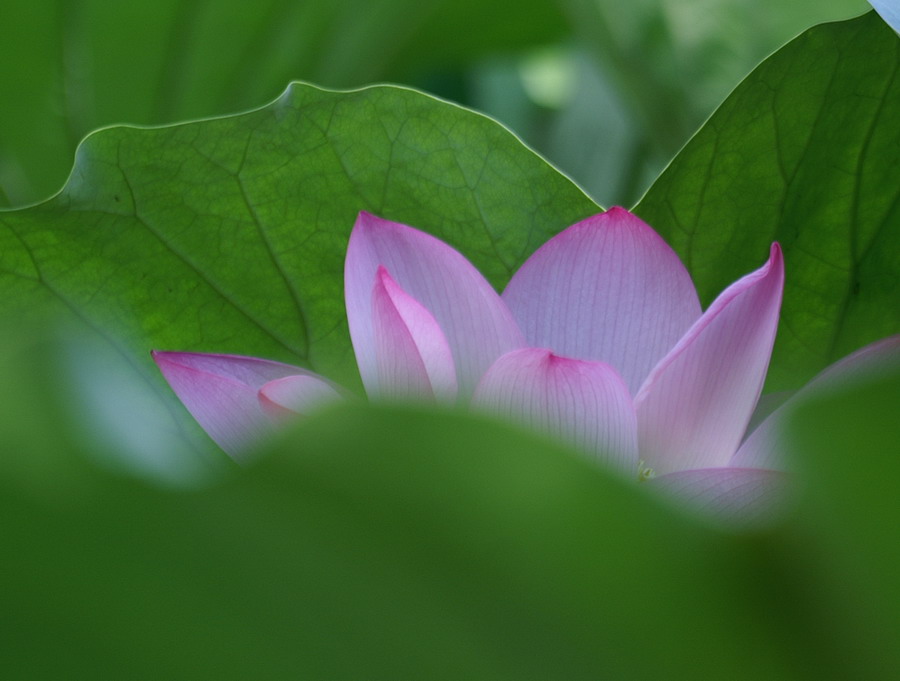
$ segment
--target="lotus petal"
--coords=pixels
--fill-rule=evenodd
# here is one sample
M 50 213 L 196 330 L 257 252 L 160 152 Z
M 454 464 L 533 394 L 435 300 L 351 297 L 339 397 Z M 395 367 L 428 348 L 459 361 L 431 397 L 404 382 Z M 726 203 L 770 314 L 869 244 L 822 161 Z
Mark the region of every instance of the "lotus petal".
M 564 358 L 542 349 L 525 348 L 505 354 L 492 365 L 480 382 L 473 398 L 474 405 L 553 434 L 594 456 L 605 464 L 628 475 L 637 475 L 636 418 L 630 394 L 623 380 L 613 368 L 603 363 Z
M 359 215 L 350 238 L 345 264 L 345 295 L 350 333 L 364 385 L 377 385 L 378 367 L 372 301 L 372 286 L 379 266 L 384 266 L 402 289 L 432 314 L 445 335 L 455 363 L 460 396 L 468 399 L 482 375 L 499 355 L 525 345 L 524 338 L 504 302 L 479 272 L 458 252 L 433 236 L 407 226 L 379 218 L 364 212 Z
M 665 494 L 686 506 L 725 522 L 732 527 L 753 527 L 763 525 L 775 519 L 781 510 L 787 497 L 787 490 L 790 480 L 787 474 L 777 471 L 757 469 L 723 468 L 708 468 L 682 471 L 651 479 L 645 484 L 650 488 Z
M 344 398 L 331 383 L 317 376 L 311 375 L 292 375 L 265 383 L 258 391 L 258 399 L 263 411 L 278 422 L 288 418 L 299 416 L 306 416 L 323 406 Z
M 268 382 L 291 375 L 316 376 L 313 373 L 301 368 L 277 362 L 250 357 L 232 355 L 154 351 L 152 355 L 164 377 L 187 409 L 214 441 L 233 458 L 241 460 L 248 448 L 270 432 L 272 428 L 271 419 L 263 412 L 258 399 L 258 390 Z
M 450 402 L 456 399 L 457 385 L 455 366 L 449 345 L 438 323 L 427 309 L 401 289 L 384 267 L 378 267 L 372 296 L 374 341 L 377 372 L 376 385 L 365 384 L 369 395 L 397 399 L 416 398 L 435 399 Z
M 761 268 L 730 285 L 651 372 L 635 398 L 638 420 L 639 446 L 642 459 L 660 474 L 692 469 L 725 466 L 738 448 L 762 389 L 777 329 L 784 279 L 783 257 L 779 245 L 773 243 L 768 262 Z
M 693 283 L 677 255 L 646 223 L 624 209 L 615 207 L 602 214 L 591 217 L 566 229 L 539 248 L 516 273 L 504 291 L 503 297 L 532 346 L 550 348 L 561 355 L 608 363 L 615 367 L 635 394 L 650 371 L 700 316 L 701 309 Z

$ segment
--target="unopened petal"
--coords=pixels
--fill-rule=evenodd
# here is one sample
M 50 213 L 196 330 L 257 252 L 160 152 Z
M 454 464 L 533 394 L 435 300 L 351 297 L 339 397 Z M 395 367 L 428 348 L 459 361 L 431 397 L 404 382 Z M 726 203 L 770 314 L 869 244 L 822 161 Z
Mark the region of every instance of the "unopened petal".
M 366 384 L 368 395 L 399 399 L 415 398 L 434 399 L 449 402 L 455 401 L 457 390 L 456 372 L 450 347 L 438 323 L 428 310 L 404 291 L 393 279 L 384 267 L 378 267 L 372 295 L 374 343 L 376 353 L 377 381 L 375 385 Z
M 733 527 L 749 528 L 764 525 L 774 520 L 784 508 L 788 493 L 789 478 L 787 474 L 773 470 L 726 468 L 710 468 L 676 472 L 649 480 L 646 484 L 649 489 L 657 490 L 689 508 L 722 521 Z
M 634 395 L 652 368 L 675 344 L 702 313 L 693 283 L 677 255 L 646 223 L 624 209 L 615 207 L 602 214 L 591 217 L 568 228 L 539 248 L 516 273 L 503 293 L 503 297 L 523 331 L 530 346 L 551 348 L 561 355 L 609 363 L 618 370 Z
M 293 375 L 267 382 L 258 390 L 258 400 L 264 412 L 277 421 L 299 415 L 305 416 L 326 405 L 342 399 L 341 395 L 330 382 L 314 375 Z
M 270 419 L 263 413 L 257 397 L 258 390 L 269 381 L 296 374 L 315 375 L 301 368 L 277 362 L 250 357 L 232 355 L 154 351 L 152 355 L 163 375 L 173 390 L 191 414 L 217 444 L 235 459 L 241 459 L 247 449 L 269 433 L 272 427 Z
M 727 465 L 739 445 L 762 389 L 777 329 L 784 279 L 784 269 L 780 246 L 773 244 L 768 262 L 760 269 L 744 277 L 726 289 L 667 355 L 652 370 L 635 399 L 638 418 L 639 447 L 642 459 L 659 473 Z
M 788 455 L 784 434 L 786 422 L 795 407 L 811 397 L 839 388 L 855 381 L 878 377 L 885 371 L 900 364 L 900 334 L 868 345 L 828 367 L 769 415 L 746 439 L 732 459 L 729 465 L 741 467 L 784 468 Z
M 458 252 L 433 236 L 407 226 L 378 218 L 367 213 L 360 213 L 350 238 L 345 265 L 345 295 L 350 333 L 364 385 L 377 384 L 378 369 L 372 304 L 372 285 L 379 266 L 384 266 L 403 290 L 431 313 L 445 335 L 455 363 L 460 395 L 470 397 L 478 380 L 494 360 L 509 350 L 524 346 L 524 338 L 504 302 L 478 271 Z
M 473 405 L 555 435 L 597 458 L 603 463 L 627 475 L 635 475 L 637 471 L 636 419 L 630 394 L 623 380 L 614 369 L 603 363 L 569 359 L 558 356 L 546 350 L 528 348 L 510 352 L 498 359 L 485 374 L 474 395 Z

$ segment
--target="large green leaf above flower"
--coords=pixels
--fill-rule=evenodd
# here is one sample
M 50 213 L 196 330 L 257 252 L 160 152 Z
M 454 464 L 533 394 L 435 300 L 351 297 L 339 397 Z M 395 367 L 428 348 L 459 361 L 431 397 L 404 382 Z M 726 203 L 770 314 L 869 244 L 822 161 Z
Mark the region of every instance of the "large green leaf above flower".
M 792 41 L 748 76 L 686 146 L 641 201 L 636 211 L 662 233 L 687 264 L 704 304 L 763 253 L 772 240 L 779 240 L 785 252 L 786 284 L 782 321 L 770 376 L 772 387 L 794 387 L 821 367 L 867 343 L 900 330 L 900 127 L 900 40 L 875 12 L 870 12 L 859 19 L 815 27 Z
M 152 346 L 242 351 L 304 363 L 326 372 L 337 371 L 349 347 L 344 320 L 341 273 L 347 238 L 358 210 L 366 209 L 419 224 L 463 248 L 495 285 L 500 285 L 537 245 L 568 223 L 598 208 L 576 187 L 492 120 L 428 96 L 396 87 L 380 87 L 347 93 L 328 92 L 298 83 L 270 106 L 239 116 L 153 130 L 114 128 L 90 136 L 81 147 L 71 178 L 60 196 L 33 208 L 1 215 L 4 289 L 11 293 L 4 306 L 29 307 L 49 294 L 140 355 Z
M 355 373 L 343 309 L 342 272 L 347 238 L 357 213 L 364 209 L 423 226 L 461 248 L 497 287 L 548 236 L 598 209 L 579 189 L 492 120 L 426 95 L 397 87 L 379 87 L 339 94 L 300 84 L 291 86 L 279 100 L 257 111 L 231 117 L 157 129 L 112 128 L 93 134 L 81 145 L 71 177 L 61 193 L 42 205 L 0 214 L 0 316 L 47 312 L 75 317 L 105 337 L 119 352 L 115 381 L 132 366 L 157 390 L 163 388 L 147 353 L 153 347 L 252 354 L 304 365 L 352 385 Z M 171 431 L 172 423 L 164 408 L 151 432 Z M 143 397 L 126 411 L 152 421 Z M 157 405 L 172 403 L 168 393 Z

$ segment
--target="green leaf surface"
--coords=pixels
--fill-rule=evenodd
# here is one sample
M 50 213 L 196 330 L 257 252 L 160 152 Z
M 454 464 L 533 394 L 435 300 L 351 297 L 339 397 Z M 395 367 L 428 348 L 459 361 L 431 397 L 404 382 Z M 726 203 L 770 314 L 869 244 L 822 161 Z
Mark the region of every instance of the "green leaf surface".
M 49 202 L 0 215 L 0 313 L 22 316 L 45 310 L 77 319 L 107 338 L 134 365 L 155 375 L 148 353 L 151 348 L 227 352 L 260 356 L 307 366 L 343 381 L 356 381 L 343 304 L 343 262 L 347 239 L 360 209 L 426 229 L 462 250 L 498 288 L 537 246 L 568 224 L 600 210 L 574 185 L 491 119 L 426 95 L 396 87 L 376 87 L 338 94 L 298 83 L 272 104 L 247 114 L 159 129 L 111 128 L 92 135 L 81 145 L 71 177 L 63 191 Z
M 0 71 L 0 88 L 6 104 L 0 108 L 0 195 L 17 205 L 45 198 L 63 184 L 76 143 L 91 130 L 111 124 L 161 124 L 243 110 L 274 98 L 290 80 L 303 79 L 331 87 L 353 87 L 380 80 L 411 80 L 436 67 L 450 67 L 490 50 L 519 48 L 557 38 L 564 30 L 563 18 L 554 4 L 543 0 L 524 0 L 508 15 L 493 3 L 402 0 L 332 0 L 328 2 L 264 0 L 249 3 L 238 0 L 160 0 L 150 3 L 86 0 L 59 2 L 5 0 L 0 25 L 0 62 L 11 66 Z
M 770 389 L 793 387 L 827 364 L 869 342 L 900 331 L 900 101 L 900 40 L 873 11 L 858 19 L 812 28 L 773 55 L 748 76 L 679 154 L 636 208 L 678 251 L 689 268 L 705 305 L 732 281 L 763 263 L 770 241 L 780 240 L 786 259 L 786 288 L 781 323 L 770 375 Z
M 5 557 L 0 599 L 4 606 L 4 678 L 251 679 L 589 679 L 804 678 L 789 674 L 792 657 L 806 655 L 763 613 L 772 603 L 756 584 L 754 539 L 723 534 L 694 523 L 650 497 L 633 482 L 609 478 L 588 461 L 530 434 L 472 416 L 362 406 L 346 406 L 311 420 L 286 438 L 255 468 L 211 489 L 186 493 L 162 492 L 79 465 L 88 479 L 67 496 L 41 497 L 14 482 L 0 461 L 0 509 Z

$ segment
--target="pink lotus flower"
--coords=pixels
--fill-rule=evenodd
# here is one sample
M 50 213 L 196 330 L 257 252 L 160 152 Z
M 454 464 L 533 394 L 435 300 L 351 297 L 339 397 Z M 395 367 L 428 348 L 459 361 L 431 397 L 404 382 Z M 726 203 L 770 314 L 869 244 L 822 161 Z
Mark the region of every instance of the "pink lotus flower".
M 606 467 L 633 478 L 652 479 L 648 484 L 705 510 L 736 521 L 756 521 L 771 513 L 786 486 L 780 425 L 789 406 L 811 390 L 820 389 L 897 354 L 900 336 L 871 346 L 834 365 L 743 439 L 761 392 L 776 334 L 784 280 L 783 257 L 776 242 L 765 265 L 730 285 L 703 313 L 692 281 L 676 254 L 648 225 L 624 209 L 614 208 L 570 227 L 539 248 L 515 274 L 501 297 L 462 255 L 440 240 L 410 227 L 361 213 L 350 237 L 345 266 L 345 297 L 349 328 L 363 384 L 370 398 L 467 404 L 537 427 L 566 440 Z M 204 429 L 226 451 L 238 459 L 284 415 L 305 414 L 343 396 L 342 389 L 310 371 L 272 361 L 240 356 L 154 351 L 153 356 L 169 384 Z

